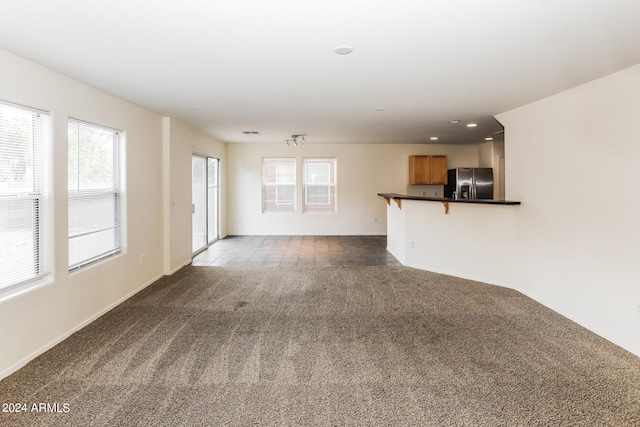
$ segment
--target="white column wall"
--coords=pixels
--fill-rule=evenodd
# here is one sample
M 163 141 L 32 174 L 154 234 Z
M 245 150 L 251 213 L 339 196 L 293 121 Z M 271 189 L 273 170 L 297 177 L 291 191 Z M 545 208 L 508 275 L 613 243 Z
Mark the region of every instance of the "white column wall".
M 191 149 L 191 130 L 190 126 L 180 121 L 165 116 L 164 120 L 165 128 L 165 144 L 169 144 L 169 148 L 165 151 L 169 152 L 168 169 L 165 173 L 169 174 L 169 190 L 168 194 L 169 200 L 165 203 L 165 207 L 169 212 L 169 223 L 168 228 L 169 234 L 164 244 L 169 248 L 166 252 L 169 258 L 166 263 L 165 274 L 171 274 L 191 262 L 192 234 L 192 213 L 191 170 L 192 166 Z

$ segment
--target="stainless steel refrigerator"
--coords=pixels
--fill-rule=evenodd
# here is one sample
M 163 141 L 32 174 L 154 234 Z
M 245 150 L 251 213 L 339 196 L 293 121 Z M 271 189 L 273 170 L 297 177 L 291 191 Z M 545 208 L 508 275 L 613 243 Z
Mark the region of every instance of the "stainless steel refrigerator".
M 444 192 L 444 196 L 449 198 L 466 199 L 493 199 L 493 168 L 457 168 L 448 170 L 448 183 L 445 187 Z

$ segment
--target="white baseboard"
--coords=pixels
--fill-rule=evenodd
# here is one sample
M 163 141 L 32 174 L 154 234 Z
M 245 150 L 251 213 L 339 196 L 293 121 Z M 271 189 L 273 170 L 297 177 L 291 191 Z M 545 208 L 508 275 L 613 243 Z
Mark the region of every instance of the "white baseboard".
M 409 267 L 441 274 L 479 282 L 512 289 L 517 291 L 559 314 L 603 338 L 635 355 L 640 357 L 640 348 L 635 347 L 617 339 L 604 332 L 583 319 L 570 314 L 545 300 L 531 293 L 526 292 L 511 284 L 498 282 L 489 278 L 466 275 L 455 272 L 445 271 L 424 267 L 419 267 L 403 264 Z
M 493 278 L 477 276 L 473 275 L 461 274 L 459 272 L 455 272 L 444 270 L 431 268 L 428 266 L 415 266 L 408 264 L 402 264 L 405 266 L 435 273 L 459 278 L 463 279 L 482 283 L 520 291 L 512 285 L 512 284 L 494 280 Z
M 128 294 L 107 307 L 79 324 L 59 337 L 46 344 L 18 361 L 9 367 L 0 372 L 0 380 L 12 374 L 40 355 L 49 350 L 66 339 L 74 333 L 80 330 L 94 321 L 98 318 L 119 305 L 147 287 L 164 276 L 164 274 L 160 274 Z
M 190 259 L 186 261 L 185 261 L 167 273 L 167 275 L 172 275 L 184 267 L 191 264 L 192 262 L 192 260 Z
M 569 313 L 542 299 L 531 293 L 520 290 L 521 289 L 514 288 L 514 289 L 550 309 L 570 320 L 590 331 L 601 337 L 639 357 L 640 357 L 640 348 L 635 347 L 619 340 L 602 331 L 597 327 L 595 327 L 588 322 Z

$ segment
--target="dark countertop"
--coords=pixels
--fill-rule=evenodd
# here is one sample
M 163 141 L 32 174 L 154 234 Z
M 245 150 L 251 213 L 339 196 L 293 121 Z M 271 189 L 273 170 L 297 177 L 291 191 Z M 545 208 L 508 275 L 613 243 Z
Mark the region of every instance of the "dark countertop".
M 455 203 L 487 204 L 496 205 L 519 205 L 522 203 L 518 201 L 503 200 L 483 199 L 458 199 L 438 197 L 414 196 L 395 193 L 378 193 L 378 196 L 389 199 L 409 200 L 442 202 Z

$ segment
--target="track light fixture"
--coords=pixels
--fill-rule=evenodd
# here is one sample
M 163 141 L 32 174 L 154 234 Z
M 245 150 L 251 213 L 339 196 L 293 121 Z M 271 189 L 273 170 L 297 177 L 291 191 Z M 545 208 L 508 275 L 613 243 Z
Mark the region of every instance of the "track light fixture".
M 285 142 L 287 147 L 288 147 L 292 144 L 294 148 L 298 146 L 298 142 L 299 140 L 301 144 L 303 144 L 307 141 L 305 141 L 305 136 L 307 136 L 307 134 L 293 134 L 290 139 L 286 139 Z

